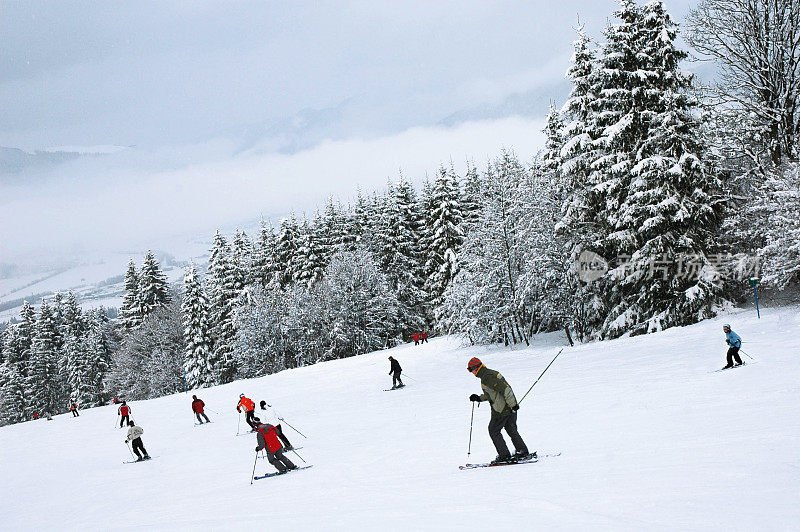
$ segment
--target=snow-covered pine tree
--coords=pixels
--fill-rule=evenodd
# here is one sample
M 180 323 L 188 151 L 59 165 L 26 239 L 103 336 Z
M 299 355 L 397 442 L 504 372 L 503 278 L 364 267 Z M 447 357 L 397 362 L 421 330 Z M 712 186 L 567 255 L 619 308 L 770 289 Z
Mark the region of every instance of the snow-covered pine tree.
M 299 225 L 293 212 L 289 218 L 282 218 L 278 234 L 276 261 L 276 270 L 279 282 L 282 287 L 291 284 L 295 273 L 292 268 L 295 263 L 295 257 L 299 243 Z
M 629 331 L 634 334 L 661 330 L 668 327 L 692 323 L 711 316 L 721 291 L 721 278 L 707 258 L 716 248 L 714 241 L 721 217 L 719 201 L 720 182 L 706 166 L 704 141 L 698 134 L 700 127 L 694 112 L 697 103 L 690 95 L 691 77 L 680 70 L 679 63 L 688 55 L 676 47 L 677 28 L 659 0 L 653 0 L 641 9 L 626 0 L 617 14 L 623 23 L 610 26 L 599 77 L 606 97 L 600 101 L 600 123 L 606 127 L 600 138 L 608 153 L 594 162 L 602 179 L 597 179 L 606 205 L 600 212 L 609 229 L 598 245 L 610 257 L 630 257 L 629 261 L 611 270 L 603 283 L 604 298 L 611 308 L 600 332 L 605 337 L 615 337 Z
M 236 363 L 233 352 L 235 340 L 234 315 L 236 300 L 239 294 L 236 287 L 235 272 L 231 262 L 230 249 L 224 237 L 217 231 L 212 246 L 209 262 L 209 274 L 207 280 L 210 303 L 210 314 L 212 326 L 212 342 L 214 349 L 213 359 L 216 363 L 215 372 L 215 382 L 220 383 L 230 382 L 235 378 L 236 370 Z
M 25 375 L 29 363 L 30 349 L 29 342 L 24 339 L 23 323 L 9 325 L 3 340 L 2 351 L 3 362 L 0 366 L 0 424 L 7 424 L 20 422 L 26 419 Z
M 291 264 L 290 262 L 290 268 L 293 273 L 293 282 L 301 286 L 309 288 L 322 279 L 324 268 L 324 261 L 314 229 L 305 218 L 299 230 L 298 246 Z
M 105 382 L 106 376 L 111 366 L 112 354 L 106 332 L 108 325 L 108 321 L 102 309 L 93 309 L 89 314 L 87 320 L 87 330 L 85 336 L 85 340 L 87 352 L 87 376 L 86 380 L 91 390 L 91 398 L 82 406 L 98 406 L 103 404 L 106 399 Z
M 457 254 L 463 239 L 460 225 L 462 220 L 458 180 L 452 165 L 448 167 L 441 165 L 432 192 L 432 210 L 423 215 L 428 219 L 425 224 L 429 232 L 429 246 L 421 250 L 426 256 L 426 290 L 431 307 L 439 306 L 441 296 L 452 279 L 458 271 Z
M 401 316 L 402 326 L 406 334 L 420 330 L 424 325 L 423 319 L 425 315 L 425 295 L 423 291 L 424 281 L 420 255 L 420 240 L 418 229 L 421 222 L 415 193 L 413 187 L 401 174 L 397 185 L 392 188 L 393 194 L 387 200 L 384 216 L 384 231 L 381 237 L 383 252 L 384 268 L 391 287 L 396 293 L 401 305 Z
M 346 217 L 344 212 L 342 206 L 334 201 L 333 197 L 328 197 L 323 214 L 315 220 L 314 226 L 315 232 L 314 238 L 317 244 L 319 254 L 323 264 L 323 269 L 329 262 L 331 257 L 346 244 L 347 234 Z
M 258 239 L 254 246 L 253 257 L 251 264 L 251 276 L 253 283 L 265 287 L 269 285 L 275 277 L 276 273 L 276 252 L 277 240 L 272 226 L 262 220 Z
M 482 205 L 481 190 L 482 185 L 480 173 L 474 163 L 468 160 L 466 173 L 463 180 L 461 193 L 462 197 L 461 201 L 463 218 L 462 224 L 464 236 L 478 220 L 480 216 L 480 210 Z
M 139 276 L 134 262 L 131 258 L 129 262 L 124 281 L 125 293 L 119 310 L 121 322 L 125 328 L 129 330 L 135 328 L 141 323 L 142 315 L 140 300 Z
M 246 285 L 252 284 L 251 269 L 251 262 L 253 258 L 253 243 L 245 232 L 236 228 L 231 244 L 231 260 L 234 271 L 235 284 L 237 293 L 242 291 Z
M 196 267 L 191 263 L 184 278 L 184 294 L 182 304 L 182 308 L 184 323 L 184 336 L 186 347 L 184 366 L 188 389 L 192 389 L 215 385 L 215 363 L 211 337 L 211 326 L 209 322 L 209 305 L 202 283 L 197 274 Z
M 36 325 L 32 347 L 26 387 L 31 409 L 40 413 L 54 414 L 63 409 L 66 400 L 58 367 L 59 354 L 56 345 L 58 334 L 56 321 L 51 306 L 47 301 L 43 299 Z
M 139 275 L 139 300 L 142 317 L 146 317 L 152 313 L 156 309 L 164 306 L 170 302 L 170 295 L 166 277 L 160 268 L 159 264 L 152 251 L 148 250 L 145 256 Z

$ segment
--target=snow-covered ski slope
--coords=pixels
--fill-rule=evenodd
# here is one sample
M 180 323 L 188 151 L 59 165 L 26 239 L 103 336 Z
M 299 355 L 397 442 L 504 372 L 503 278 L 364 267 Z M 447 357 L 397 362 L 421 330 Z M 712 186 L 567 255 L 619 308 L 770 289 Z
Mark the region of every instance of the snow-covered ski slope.
M 211 410 L 212 424 L 194 427 L 189 394 L 132 403 L 133 418 L 144 430 L 143 442 L 155 459 L 139 464 L 122 464 L 130 458 L 122 429 L 115 429 L 116 406 L 86 410 L 75 420 L 68 414 L 0 429 L 0 528 L 7 530 L 94 530 L 103 529 L 257 530 L 798 530 L 800 516 L 800 309 L 765 310 L 762 320 L 743 312 L 657 334 L 567 348 L 519 410 L 519 429 L 532 451 L 563 454 L 520 466 L 459 471 L 466 457 L 470 412 L 469 394 L 480 391 L 478 382 L 464 367 L 474 354 L 505 375 L 520 397 L 562 345 L 560 336 L 541 338 L 525 349 L 463 347 L 452 337 L 294 370 L 197 392 Z M 309 436 L 307 441 L 289 429 L 285 431 L 314 468 L 250 483 L 256 437 L 236 437 L 238 393 L 276 405 L 287 421 Z M 730 322 L 758 363 L 733 371 L 712 373 L 724 364 L 723 322 Z M 471 462 L 486 461 L 496 455 L 486 432 L 489 406 L 476 407 Z M 389 394 L 389 353 L 400 361 L 407 387 Z M 259 461 L 257 475 L 273 469 L 264 461 Z

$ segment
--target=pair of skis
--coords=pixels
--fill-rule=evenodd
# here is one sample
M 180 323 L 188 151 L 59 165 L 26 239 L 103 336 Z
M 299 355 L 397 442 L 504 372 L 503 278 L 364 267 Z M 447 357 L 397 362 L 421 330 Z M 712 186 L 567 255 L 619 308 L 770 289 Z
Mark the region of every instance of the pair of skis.
M 155 457 L 149 456 L 148 457 L 141 460 L 136 459 L 138 460 L 125 461 L 122 463 L 128 464 L 144 462 L 148 461 L 154 458 Z
M 538 455 L 536 451 L 524 457 L 505 462 L 491 463 L 482 463 L 476 464 L 468 463 L 459 467 L 460 470 L 481 468 L 516 465 L 539 462 L 537 461 L 541 458 L 550 457 L 556 457 L 561 455 L 561 453 Z
M 405 387 L 405 385 L 400 385 L 402 386 L 393 387 L 389 389 L 384 389 L 384 391 L 389 391 L 398 390 Z
M 307 466 L 298 467 L 294 469 L 286 471 L 285 473 L 278 472 L 270 473 L 260 476 L 254 476 L 252 480 L 259 480 L 276 476 L 278 476 L 302 470 L 308 469 L 314 466 L 310 465 L 305 465 Z

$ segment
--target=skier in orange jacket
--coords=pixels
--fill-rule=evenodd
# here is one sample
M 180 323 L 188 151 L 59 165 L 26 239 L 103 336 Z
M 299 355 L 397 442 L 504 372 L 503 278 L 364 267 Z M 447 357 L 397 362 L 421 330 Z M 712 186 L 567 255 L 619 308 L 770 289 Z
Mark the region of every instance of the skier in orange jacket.
M 246 416 L 246 422 L 250 425 L 252 430 L 255 431 L 257 424 L 254 418 L 255 403 L 251 399 L 247 398 L 244 394 L 240 394 L 240 400 L 236 408 L 239 413 L 244 409 Z

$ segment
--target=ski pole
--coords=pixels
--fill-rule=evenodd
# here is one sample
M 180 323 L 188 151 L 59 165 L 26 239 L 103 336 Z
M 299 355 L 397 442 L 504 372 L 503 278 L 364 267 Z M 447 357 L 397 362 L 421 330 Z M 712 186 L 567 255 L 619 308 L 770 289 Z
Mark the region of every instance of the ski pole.
M 251 476 L 251 480 L 250 484 L 252 485 L 253 483 L 255 471 L 256 466 L 258 457 L 258 452 L 256 452 L 254 461 L 253 470 Z
M 291 453 L 292 452 L 296 455 L 304 462 L 302 463 L 307 463 L 299 454 L 298 452 L 293 449 L 291 449 Z
M 210 408 L 206 407 L 208 410 L 218 415 L 221 415 L 218 412 Z
M 562 348 L 544 370 L 532 385 L 523 397 L 518 401 L 518 405 L 522 402 L 535 385 L 541 378 L 549 368 L 555 361 L 564 349 Z
M 126 446 L 127 446 L 132 457 L 135 459 L 137 458 L 134 454 L 130 446 L 130 444 L 126 439 Z
M 240 433 L 241 413 L 241 411 L 238 411 L 239 413 L 238 417 L 237 430 L 237 437 Z
M 754 361 L 755 359 L 748 354 L 744 351 L 740 349 L 740 351 L 744 354 L 749 358 Z
M 286 425 L 293 429 L 295 431 L 302 436 L 307 439 L 307 437 L 298 430 L 295 428 L 284 419 L 283 418 L 279 418 L 280 421 L 286 423 Z
M 471 452 L 471 441 L 473 425 L 474 413 L 475 407 L 475 403 L 473 400 L 472 405 L 472 410 L 470 422 L 469 440 L 468 447 L 468 457 L 470 456 Z
M 406 373 L 402 373 L 402 376 L 409 378 L 412 380 L 414 380 L 416 383 L 416 379 L 412 377 Z
M 119 420 L 120 416 L 118 413 L 118 417 L 115 420 L 115 425 L 114 423 L 115 428 L 117 428 L 119 424 Z

